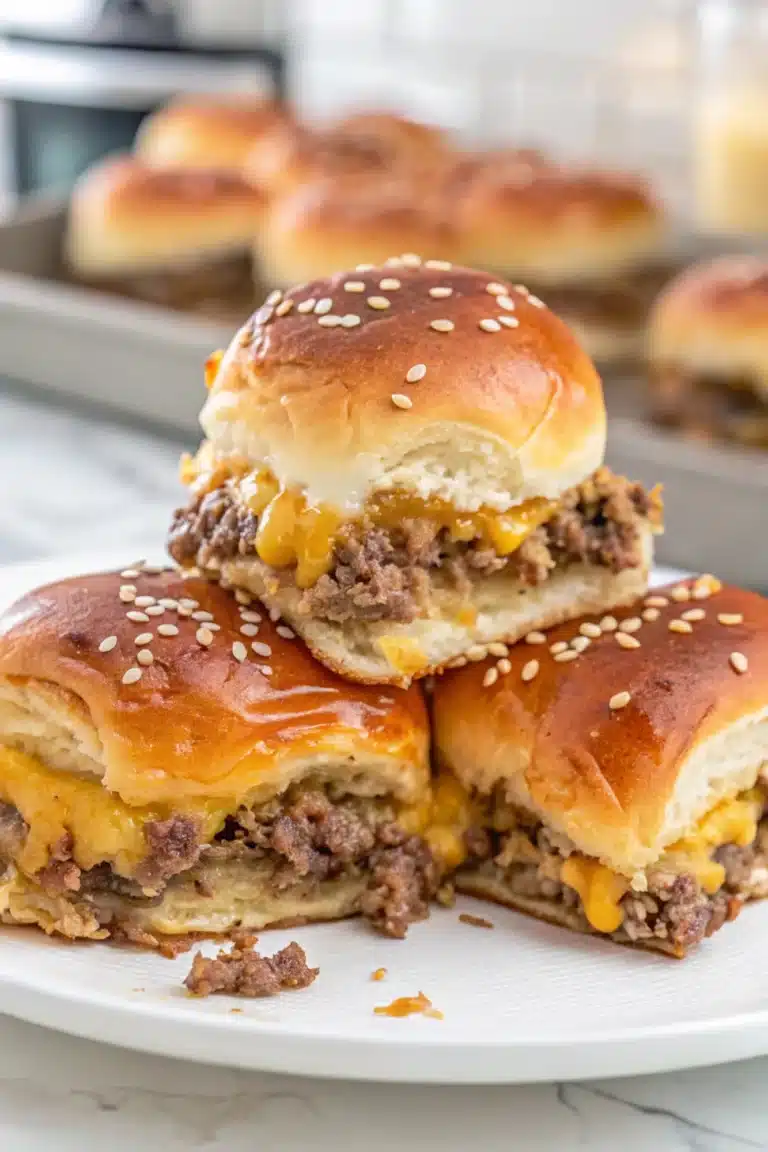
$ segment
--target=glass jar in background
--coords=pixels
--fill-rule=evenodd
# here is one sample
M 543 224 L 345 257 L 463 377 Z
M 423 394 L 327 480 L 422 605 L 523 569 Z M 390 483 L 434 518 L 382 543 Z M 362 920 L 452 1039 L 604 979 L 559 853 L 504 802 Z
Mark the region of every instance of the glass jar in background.
M 768 236 L 768 4 L 763 0 L 699 0 L 698 8 L 698 81 L 693 138 L 693 205 L 696 225 L 701 232 L 718 235 Z

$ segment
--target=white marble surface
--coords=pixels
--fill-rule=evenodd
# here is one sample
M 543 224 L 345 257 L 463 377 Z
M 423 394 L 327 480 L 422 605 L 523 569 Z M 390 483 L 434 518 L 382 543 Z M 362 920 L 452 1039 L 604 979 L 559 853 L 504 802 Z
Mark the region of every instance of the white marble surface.
M 5 1019 L 0 1021 L 0 1145 L 11 1152 L 73 1152 L 97 1146 L 116 1152 L 161 1148 L 166 1152 L 196 1149 L 227 1152 L 269 1147 L 281 1152 L 333 1149 L 433 1149 L 446 1152 L 475 1148 L 488 1152 L 588 1149 L 598 1152 L 736 1152 L 740 1149 L 768 1149 L 768 1059 L 711 1069 L 626 1080 L 516 1088 L 410 1088 L 300 1080 L 196 1066 L 116 1050 Z M 34 404 L 0 391 L 0 492 L 0 563 L 27 561 L 59 553 L 125 544 L 127 558 L 161 538 L 178 491 L 174 474 L 180 446 L 158 437 Z

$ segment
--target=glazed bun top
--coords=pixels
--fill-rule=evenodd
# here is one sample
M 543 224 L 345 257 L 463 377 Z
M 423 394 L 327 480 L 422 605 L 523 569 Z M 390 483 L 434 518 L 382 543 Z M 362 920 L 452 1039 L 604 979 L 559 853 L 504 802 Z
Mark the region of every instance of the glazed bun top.
M 501 671 L 493 660 L 467 666 L 436 680 L 433 698 L 435 740 L 439 761 L 470 790 L 486 795 L 498 786 L 511 801 L 537 813 L 547 825 L 567 835 L 580 850 L 629 876 L 654 862 L 668 846 L 686 834 L 718 802 L 752 787 L 768 757 L 768 599 L 704 577 L 650 592 L 646 598 L 618 614 L 619 628 L 594 634 L 600 620 L 593 617 L 564 624 L 546 634 L 546 643 L 521 642 L 512 648 Z M 575 659 L 550 650 L 552 645 L 573 645 L 585 647 Z
M 360 507 L 372 492 L 396 489 L 447 500 L 457 509 L 505 508 L 532 497 L 554 498 L 594 470 L 603 458 L 605 419 L 601 384 L 592 364 L 563 323 L 522 286 L 511 287 L 483 273 L 406 253 L 378 267 L 364 266 L 272 296 L 235 337 L 217 372 L 200 418 L 215 461 L 235 457 L 253 467 L 269 467 L 281 484 L 304 487 L 310 498 L 348 508 Z
M 146 567 L 72 578 L 31 592 L 0 616 L 0 743 L 31 753 L 49 767 L 100 776 L 104 786 L 130 804 L 174 803 L 197 796 L 235 806 L 252 798 L 269 798 L 305 775 L 365 794 L 390 793 L 406 802 L 421 796 L 428 783 L 428 725 L 421 692 L 349 684 L 317 663 L 289 628 L 272 622 L 266 609 L 240 592 L 235 596 L 216 584 Z

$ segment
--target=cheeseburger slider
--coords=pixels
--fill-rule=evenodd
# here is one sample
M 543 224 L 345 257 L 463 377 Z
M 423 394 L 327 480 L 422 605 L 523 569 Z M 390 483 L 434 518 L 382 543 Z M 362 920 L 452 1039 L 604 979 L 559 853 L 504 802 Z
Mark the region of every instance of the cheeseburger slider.
M 730 439 L 744 444 L 768 448 L 768 260 L 762 257 L 726 257 L 691 267 L 674 280 L 659 297 L 651 318 L 648 351 L 651 371 L 652 411 L 658 422 L 677 427 L 696 437 Z
M 201 420 L 207 439 L 182 474 L 191 491 L 189 503 L 175 514 L 169 548 L 178 564 L 254 593 L 289 620 L 321 661 L 356 681 L 406 683 L 496 640 L 516 637 L 587 610 L 601 611 L 632 600 L 646 587 L 652 536 L 661 515 L 656 497 L 601 468 L 606 422 L 599 378 L 566 327 L 532 295 L 471 270 L 407 254 L 375 268 L 367 265 L 272 296 L 236 336 L 215 374 Z
M 251 309 L 254 295 L 250 247 L 263 222 L 266 198 L 240 175 L 218 171 L 154 170 L 129 156 L 113 156 L 93 167 L 79 180 L 71 196 L 64 256 L 71 276 L 92 286 L 169 307 L 225 315 Z
M 456 877 L 459 890 L 497 901 L 568 928 L 682 956 L 736 915 L 746 899 L 768 895 L 768 820 L 763 819 L 768 795 L 768 599 L 704 578 L 655 591 L 616 616 L 592 616 L 563 625 L 546 635 L 533 634 L 496 661 L 472 665 L 437 680 L 434 693 L 434 736 L 439 766 L 466 788 L 469 858 Z
M 427 844 L 407 829 L 424 826 L 429 807 L 428 724 L 420 692 L 347 684 L 316 663 L 295 635 L 242 592 L 235 598 L 215 584 L 138 566 L 119 573 L 88 575 L 44 587 L 26 596 L 0 618 L 0 850 L 5 868 L 0 885 L 0 912 L 5 922 L 30 924 L 71 937 L 120 937 L 152 945 L 161 937 L 338 918 L 361 912 L 379 929 L 397 937 L 425 914 L 438 872 Z

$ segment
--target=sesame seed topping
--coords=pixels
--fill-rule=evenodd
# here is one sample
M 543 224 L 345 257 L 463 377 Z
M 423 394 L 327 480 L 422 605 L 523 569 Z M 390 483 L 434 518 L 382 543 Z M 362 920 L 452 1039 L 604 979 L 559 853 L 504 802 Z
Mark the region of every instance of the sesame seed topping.
M 165 614 L 165 607 L 159 604 L 155 604 L 147 607 L 146 612 L 148 616 L 159 616 Z
M 479 320 L 478 327 L 482 330 L 488 332 L 498 332 L 501 330 L 501 326 L 498 321 L 491 318 Z
M 311 297 L 300 302 L 297 306 L 297 310 L 299 313 L 306 314 L 312 312 L 315 306 L 316 302 L 315 298 Z
M 208 611 L 202 610 L 197 610 L 192 613 L 192 619 L 202 622 L 208 622 L 214 620 L 213 614 Z
M 467 665 L 467 659 L 464 657 L 458 657 L 450 662 L 446 667 L 453 669 L 463 667 Z
M 635 649 L 641 647 L 640 642 L 635 637 L 623 632 L 616 632 L 615 637 L 617 644 L 624 649 Z
M 591 642 L 590 638 L 588 636 L 578 635 L 571 640 L 570 647 L 574 650 L 580 653 L 586 650 L 590 646 Z
M 496 296 L 507 295 L 507 287 L 501 283 L 495 282 L 488 282 L 485 287 L 486 292 L 492 295 Z
M 508 674 L 511 670 L 511 663 L 509 659 L 505 657 L 503 657 L 497 661 L 497 667 L 501 674 Z
M 157 634 L 163 637 L 171 637 L 179 635 L 179 628 L 175 625 L 162 623 L 157 628 Z
M 330 313 L 328 314 L 324 314 L 319 316 L 317 321 L 319 326 L 328 327 L 334 327 L 342 325 L 342 316 Z
M 332 298 L 327 297 L 318 299 L 314 307 L 314 311 L 316 315 L 324 315 L 330 313 L 333 306 Z
M 148 648 L 144 648 L 137 653 L 136 659 L 140 665 L 147 666 L 153 663 L 154 659 L 153 653 Z
M 521 679 L 525 682 L 529 682 L 538 674 L 540 666 L 539 661 L 535 659 L 533 659 L 526 662 L 523 667 L 521 673 Z
M 546 306 L 544 302 L 538 297 L 528 292 L 527 296 L 528 302 L 532 305 L 538 308 L 544 309 Z
M 153 639 L 153 632 L 144 632 L 135 636 L 134 643 L 138 646 L 142 646 L 150 643 Z
M 743 623 L 743 615 L 740 613 L 719 613 L 717 619 L 720 624 L 726 626 L 734 626 Z
M 706 611 L 700 608 L 694 608 L 681 613 L 681 618 L 685 621 L 698 622 L 706 618 Z
M 497 681 L 499 676 L 498 670 L 496 667 L 492 667 L 487 669 L 484 675 L 482 683 L 484 687 L 490 687 Z
M 179 599 L 179 606 L 191 612 L 199 608 L 199 601 L 192 598 L 187 597 Z
M 274 669 L 267 665 L 257 665 L 258 670 L 262 675 L 267 676 L 272 676 L 274 673 Z
M 279 621 L 281 617 L 281 611 L 278 607 L 273 607 L 269 609 L 269 617 L 272 622 L 275 623 Z
M 249 623 L 260 623 L 262 619 L 261 615 L 257 612 L 246 609 L 240 609 L 240 615 L 241 619 Z
M 742 674 L 748 670 L 748 658 L 742 653 L 737 651 L 731 653 L 729 659 L 732 666 L 737 673 Z
M 247 650 L 245 645 L 240 641 L 235 641 L 232 645 L 232 654 L 235 659 L 241 663 L 247 659 Z
M 437 319 L 430 322 L 430 328 L 438 332 L 445 333 L 453 331 L 455 327 L 454 323 L 450 320 L 446 319 Z
M 609 701 L 609 708 L 612 710 L 619 710 L 627 706 L 632 698 L 628 691 L 622 691 L 612 696 Z
M 177 612 L 180 617 L 188 618 L 191 617 L 193 610 L 187 606 L 179 604 L 177 608 Z
M 618 621 L 611 615 L 606 615 L 601 619 L 600 624 L 601 632 L 615 632 L 618 627 Z
M 355 270 L 359 272 L 364 272 L 372 270 L 374 267 L 374 265 L 370 263 L 363 263 L 356 265 Z M 387 261 L 388 264 L 391 261 Z
M 264 657 L 268 657 L 272 655 L 272 650 L 269 644 L 259 641 L 252 641 L 251 646 L 252 650 L 258 655 Z
M 140 680 L 143 674 L 141 667 L 131 666 L 124 674 L 122 678 L 122 683 L 126 685 L 134 684 Z
M 276 629 L 277 634 L 281 636 L 282 638 L 290 640 L 295 639 L 295 634 L 287 625 L 278 625 Z
M 220 631 L 221 627 L 219 624 L 211 621 L 204 625 L 210 630 L 215 632 Z
M 525 285 L 521 284 L 515 284 L 514 289 L 519 293 L 527 297 L 530 295 L 529 290 Z
M 173 598 L 161 598 L 157 603 L 167 609 L 171 609 L 172 610 L 178 608 L 178 601 Z
M 515 307 L 515 301 L 509 296 L 505 294 L 497 296 L 496 301 L 498 306 L 506 311 L 514 311 Z
M 676 618 L 669 621 L 668 626 L 668 631 L 681 634 L 689 634 L 693 632 L 692 624 L 682 619 Z
M 117 643 L 117 638 L 114 634 L 103 639 L 99 645 L 99 652 L 106 653 L 114 649 Z
M 379 283 L 379 288 L 383 291 L 391 291 L 398 290 L 401 286 L 401 280 L 394 278 L 388 277 L 383 279 Z
M 451 262 L 443 260 L 429 259 L 423 264 L 426 268 L 443 271 L 447 271 L 451 270 L 452 266 Z
M 539 631 L 532 631 L 525 635 L 525 643 L 532 645 L 538 645 L 545 644 L 547 639 L 545 634 Z
M 341 316 L 341 326 L 345 328 L 352 328 L 360 325 L 362 321 L 360 315 L 349 313 Z
M 214 634 L 211 630 L 204 626 L 201 626 L 196 632 L 196 639 L 199 644 L 203 646 L 210 646 L 212 643 L 214 638 Z
M 274 306 L 282 300 L 282 291 L 275 289 L 266 297 L 265 304 L 268 306 Z
M 563 641 L 559 641 L 554 643 L 550 647 L 550 652 L 554 655 L 559 654 L 567 650 L 569 646 L 567 642 Z
M 256 624 L 250 623 L 246 623 L 241 625 L 239 629 L 240 633 L 248 637 L 253 637 L 257 635 L 260 627 Z
M 390 302 L 388 298 L 381 296 L 369 296 L 366 300 L 367 305 L 375 310 L 386 310 L 390 308 Z
M 275 312 L 277 316 L 281 317 L 287 315 L 294 307 L 294 299 L 285 299 L 276 307 Z
M 569 648 L 564 651 L 557 653 L 554 657 L 555 662 L 569 662 L 578 658 L 579 652 Z
M 139 569 L 133 568 L 127 568 L 120 573 L 121 578 L 126 579 L 131 579 L 139 577 L 141 573 Z
M 509 648 L 504 642 L 496 641 L 488 644 L 487 649 L 489 654 L 496 657 L 504 657 L 508 655 Z
M 247 606 L 251 604 L 252 600 L 251 594 L 241 589 L 235 589 L 235 600 L 241 605 Z
M 645 601 L 646 606 L 653 608 L 659 608 L 666 607 L 669 603 L 668 598 L 661 596 L 650 596 Z
M 600 637 L 602 633 L 600 626 L 594 623 L 588 622 L 580 624 L 579 631 L 583 636 L 595 639 Z
M 518 318 L 505 315 L 498 315 L 498 322 L 502 325 L 508 328 L 518 328 L 520 323 Z
M 412 400 L 406 395 L 399 393 L 393 393 L 391 396 L 392 403 L 398 408 L 406 410 L 412 408 L 413 404 Z
M 426 365 L 422 363 L 418 363 L 411 367 L 406 374 L 405 378 L 407 383 L 415 383 L 423 379 L 427 371 Z
M 136 586 L 129 584 L 123 584 L 119 590 L 119 597 L 122 602 L 129 603 L 134 601 L 136 596 Z
M 126 617 L 131 621 L 137 623 L 145 623 L 149 621 L 149 617 L 145 612 L 131 610 L 126 613 Z
M 355 293 L 361 293 L 365 291 L 365 285 L 363 281 L 355 280 L 349 280 L 344 283 L 343 287 L 346 292 Z
M 477 662 L 484 659 L 487 654 L 487 650 L 486 646 L 477 644 L 472 646 L 467 650 L 466 655 L 467 659 L 473 662 Z
M 446 286 L 433 286 L 428 290 L 430 297 L 437 299 L 449 298 L 453 293 L 453 288 Z
M 422 262 L 420 256 L 414 253 L 404 253 L 399 258 L 403 266 L 411 268 L 415 268 L 420 266 Z
M 633 633 L 639 630 L 642 626 L 642 621 L 640 617 L 634 616 L 626 619 L 620 622 L 619 626 L 619 630 L 628 633 Z
M 670 591 L 670 598 L 676 602 L 686 602 L 690 600 L 691 593 L 688 587 L 684 585 L 678 585 Z
M 400 257 L 390 257 L 385 260 L 385 266 L 396 267 L 402 267 L 403 263 Z M 360 271 L 373 269 L 374 265 L 368 265 L 364 266 L 358 266 L 356 270 Z
M 650 607 L 643 610 L 642 617 L 646 622 L 653 622 L 659 619 L 660 613 L 657 608 Z

